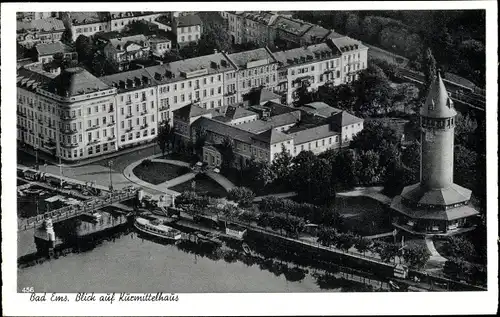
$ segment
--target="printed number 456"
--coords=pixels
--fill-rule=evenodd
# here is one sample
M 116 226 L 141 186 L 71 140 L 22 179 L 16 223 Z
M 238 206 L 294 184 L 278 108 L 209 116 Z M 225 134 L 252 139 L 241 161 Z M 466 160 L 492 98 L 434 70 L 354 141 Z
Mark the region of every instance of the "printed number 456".
M 34 293 L 34 287 L 26 287 L 22 288 L 21 292 L 24 293 Z

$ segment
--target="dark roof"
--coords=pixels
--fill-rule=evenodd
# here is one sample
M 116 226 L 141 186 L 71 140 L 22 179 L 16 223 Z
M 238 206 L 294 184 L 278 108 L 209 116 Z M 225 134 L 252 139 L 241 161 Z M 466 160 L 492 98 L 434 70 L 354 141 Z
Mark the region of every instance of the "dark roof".
M 457 115 L 455 110 L 451 99 L 448 94 L 440 74 L 438 76 L 431 85 L 425 104 L 421 107 L 420 111 L 420 115 L 425 117 L 436 118 L 451 118 Z
M 128 45 L 132 44 L 136 44 L 142 46 L 148 42 L 148 41 L 147 37 L 141 34 L 137 35 L 134 35 L 122 37 L 112 38 L 109 39 L 109 43 L 114 47 L 119 50 L 125 50 Z
M 330 124 L 325 124 L 323 125 L 314 127 L 306 128 L 306 129 L 291 133 L 289 135 L 293 136 L 295 145 L 301 144 L 309 142 L 320 139 L 323 139 L 332 136 L 339 135 L 338 132 L 332 130 Z
M 237 127 L 253 133 L 261 133 L 270 129 L 283 126 L 297 123 L 300 119 L 300 111 L 296 111 L 294 112 L 290 112 L 275 116 L 270 117 L 266 120 L 258 120 L 242 124 Z
M 243 130 L 238 127 L 229 125 L 215 120 L 203 117 L 201 117 L 194 121 L 190 128 L 194 129 L 200 127 L 206 130 L 222 136 L 229 136 L 233 139 L 249 144 L 252 144 L 252 139 L 253 141 L 255 135 L 249 132 Z
M 277 131 L 273 128 L 270 128 L 270 129 L 255 136 L 255 139 L 271 144 L 279 143 L 282 142 L 293 139 L 293 136 L 285 134 L 281 132 Z
M 424 188 L 418 184 L 411 185 L 404 188 L 401 194 L 402 197 L 416 203 L 427 205 L 450 205 L 470 200 L 471 195 L 471 191 L 456 184 L 452 184 L 450 187 L 441 189 L 428 189 Z
M 333 114 L 331 116 L 330 122 L 334 123 L 337 127 L 342 127 L 350 125 L 356 123 L 364 121 L 364 120 L 353 115 L 345 111 L 341 111 Z
M 150 74 L 143 68 L 129 71 L 101 77 L 99 79 L 108 85 L 117 88 L 119 92 L 131 90 L 135 90 L 148 87 L 153 86 L 158 84 L 156 80 L 152 77 L 151 78 Z
M 245 69 L 248 63 L 254 61 L 267 59 L 268 63 L 272 63 L 276 62 L 275 57 L 265 48 L 259 48 L 252 50 L 246 51 L 230 54 L 228 54 L 229 59 L 240 69 Z
M 66 45 L 61 42 L 56 42 L 52 43 L 47 43 L 37 44 L 35 48 L 39 56 L 52 55 L 56 54 L 57 53 L 61 53 L 72 52 L 71 47 L 70 47 Z
M 331 116 L 332 114 L 341 112 L 341 110 L 330 106 L 327 104 L 323 102 L 313 102 L 311 103 L 305 104 L 304 106 L 297 108 L 300 109 L 300 110 L 312 115 L 318 116 L 323 118 L 327 118 Z
M 320 43 L 318 44 L 311 45 L 304 47 L 296 48 L 284 51 L 280 51 L 274 52 L 274 55 L 280 64 L 280 66 L 286 67 L 295 65 L 300 64 L 310 63 L 342 56 L 340 50 L 334 45 L 327 43 Z
M 17 86 L 30 90 L 34 91 L 38 86 L 42 86 L 47 84 L 53 79 L 40 73 L 36 72 L 23 68 L 19 68 L 17 71 Z
M 177 25 L 180 27 L 185 27 L 189 26 L 202 25 L 202 22 L 198 15 L 193 14 L 191 15 L 179 16 L 177 19 Z
M 478 215 L 480 213 L 469 205 L 464 205 L 454 208 L 450 208 L 446 210 L 429 210 L 424 207 L 420 208 L 411 208 L 402 203 L 402 196 L 396 196 L 393 200 L 391 204 L 391 208 L 408 216 L 414 219 L 448 220 L 449 221 Z
M 276 19 L 275 26 L 278 30 L 285 31 L 285 32 L 293 34 L 297 36 L 301 36 L 313 26 L 312 24 L 302 21 L 300 21 L 296 19 L 291 19 L 281 16 Z
M 319 40 L 323 40 L 330 32 L 330 30 L 324 28 L 318 25 L 313 25 L 310 29 L 305 32 L 302 36 L 306 41 Z
M 27 22 L 17 21 L 17 31 L 35 29 L 47 32 L 59 32 L 64 30 L 65 28 L 62 20 L 57 19 L 53 17 L 49 18 L 33 20 Z
M 245 98 L 247 100 L 250 102 L 250 105 L 259 105 L 265 102 L 274 100 L 278 99 L 282 98 L 281 97 L 270 90 L 262 87 L 261 87 L 254 89 L 247 94 Z
M 275 116 L 283 114 L 292 112 L 297 111 L 297 109 L 292 107 L 271 101 L 269 101 L 264 104 L 261 106 L 270 110 L 270 117 Z M 261 107 L 255 106 L 256 107 L 253 107 L 257 109 Z
M 206 114 L 210 112 L 210 110 L 205 109 L 198 106 L 194 104 L 190 104 L 183 107 L 173 111 L 175 117 L 177 117 L 186 122 L 188 122 L 190 118 L 191 118 L 199 116 Z
M 328 39 L 342 52 L 343 52 L 360 49 L 367 49 L 367 47 L 359 41 L 346 36 L 339 37 L 335 37 L 333 36 Z
M 246 109 L 242 107 L 240 107 L 228 106 L 224 116 L 227 117 L 227 118 L 233 120 L 250 116 L 254 115 L 258 115 L 254 112 Z
M 69 68 L 64 70 L 47 85 L 47 90 L 60 96 L 67 97 L 89 93 L 112 88 L 100 80 L 81 67 L 75 67 L 73 68 Z

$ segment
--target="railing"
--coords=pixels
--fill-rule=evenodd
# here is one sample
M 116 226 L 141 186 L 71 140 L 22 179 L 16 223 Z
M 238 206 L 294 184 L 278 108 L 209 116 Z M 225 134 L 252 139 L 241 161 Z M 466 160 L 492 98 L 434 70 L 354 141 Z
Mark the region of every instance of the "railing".
M 109 126 L 107 127 L 115 125 L 117 123 L 114 121 L 110 122 L 106 125 Z
M 73 116 L 67 115 L 62 115 L 60 116 L 61 120 L 66 120 L 64 121 L 72 120 L 76 119 L 76 115 L 71 115 Z
M 125 104 L 128 105 L 132 104 L 132 101 L 131 100 L 127 100 Z
M 126 119 L 127 117 L 127 119 L 132 117 L 133 116 L 132 113 L 128 113 L 125 117 Z
M 87 131 L 91 131 L 99 128 L 100 127 L 96 125 L 96 126 L 89 127 L 85 130 Z
M 74 134 L 78 132 L 76 129 L 66 129 L 61 132 L 64 134 Z
M 159 111 L 165 111 L 169 109 L 169 107 L 165 106 L 163 106 L 159 108 Z
M 65 148 L 75 148 L 79 146 L 79 144 L 77 143 L 61 143 L 60 145 Z
M 84 213 L 89 212 L 111 205 L 115 203 L 134 198 L 136 194 L 135 190 L 134 192 L 121 192 L 112 194 L 112 196 L 102 200 L 89 199 L 80 205 L 65 206 L 65 207 L 39 215 L 22 220 L 18 224 L 18 230 L 22 231 L 37 227 L 43 224 L 43 220 L 50 218 L 54 222 L 65 220 L 80 215 Z
M 113 136 L 108 137 L 108 141 L 109 141 L 113 140 L 117 137 L 113 135 Z
M 114 107 L 113 109 L 112 107 L 108 109 L 108 113 L 110 113 L 114 112 Z

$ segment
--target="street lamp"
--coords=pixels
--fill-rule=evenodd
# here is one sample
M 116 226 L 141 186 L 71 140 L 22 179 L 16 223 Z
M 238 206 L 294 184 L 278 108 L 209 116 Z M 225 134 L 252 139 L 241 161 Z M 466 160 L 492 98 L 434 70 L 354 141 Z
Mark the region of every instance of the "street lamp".
M 111 192 L 113 191 L 112 174 L 112 170 L 113 162 L 114 161 L 110 160 L 108 162 L 109 171 L 110 181 L 110 185 L 109 187 Z

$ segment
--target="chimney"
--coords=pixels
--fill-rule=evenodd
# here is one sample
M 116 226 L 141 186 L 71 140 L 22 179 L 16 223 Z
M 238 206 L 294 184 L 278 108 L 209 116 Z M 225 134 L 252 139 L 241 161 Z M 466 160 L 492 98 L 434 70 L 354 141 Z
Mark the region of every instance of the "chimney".
M 218 52 L 218 50 L 216 49 L 214 49 L 214 54 L 217 54 Z
M 119 84 L 120 82 L 120 86 L 123 90 L 124 89 L 126 88 L 126 84 L 125 81 L 121 80 L 120 80 Z

